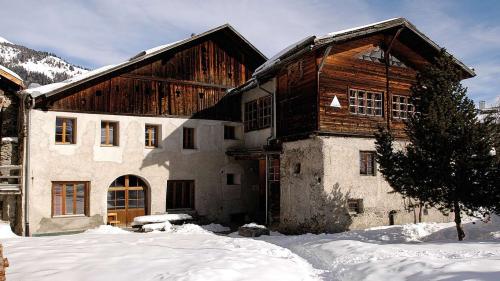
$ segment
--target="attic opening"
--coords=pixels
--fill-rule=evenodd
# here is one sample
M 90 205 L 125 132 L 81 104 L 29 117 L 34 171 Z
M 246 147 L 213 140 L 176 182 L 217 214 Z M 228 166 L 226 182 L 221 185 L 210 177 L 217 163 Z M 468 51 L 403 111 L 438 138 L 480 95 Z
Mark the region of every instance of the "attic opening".
M 366 52 L 362 53 L 358 56 L 358 59 L 369 61 L 377 63 L 381 63 L 383 64 L 385 62 L 384 51 L 378 46 Z M 391 54 L 389 54 L 389 65 L 392 66 L 396 66 L 400 67 L 407 68 L 407 66 L 397 58 Z

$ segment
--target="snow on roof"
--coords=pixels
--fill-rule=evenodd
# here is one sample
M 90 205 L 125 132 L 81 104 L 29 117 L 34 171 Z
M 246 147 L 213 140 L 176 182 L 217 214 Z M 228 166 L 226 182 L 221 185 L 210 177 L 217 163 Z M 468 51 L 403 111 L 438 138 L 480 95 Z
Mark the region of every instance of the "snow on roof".
M 317 39 L 319 40 L 337 36 L 352 32 L 371 27 L 389 22 L 399 20 L 405 20 L 402 18 L 392 18 L 390 19 L 381 21 L 365 25 L 355 27 L 337 31 L 329 33 L 323 36 L 319 36 Z
M 289 54 L 296 50 L 300 49 L 302 47 L 308 43 L 313 43 L 315 36 L 309 36 L 307 37 L 302 39 L 290 45 L 275 55 L 265 62 L 255 70 L 253 76 L 257 76 L 262 73 L 263 73 L 278 63 Z
M 258 76 L 268 70 L 281 61 L 285 58 L 309 44 L 313 44 L 319 40 L 329 39 L 334 37 L 374 26 L 393 21 L 404 21 L 404 18 L 394 18 L 386 20 L 377 22 L 366 25 L 351 28 L 329 33 L 323 36 L 318 37 L 314 36 L 309 36 L 297 42 L 290 45 L 278 53 L 256 69 L 253 76 Z
M 18 74 L 7 68 L 1 65 L 0 66 L 0 70 L 1 70 L 11 75 L 17 79 L 19 79 L 20 81 L 24 81 L 23 80 Z M 0 39 L 2 39 L 1 37 Z

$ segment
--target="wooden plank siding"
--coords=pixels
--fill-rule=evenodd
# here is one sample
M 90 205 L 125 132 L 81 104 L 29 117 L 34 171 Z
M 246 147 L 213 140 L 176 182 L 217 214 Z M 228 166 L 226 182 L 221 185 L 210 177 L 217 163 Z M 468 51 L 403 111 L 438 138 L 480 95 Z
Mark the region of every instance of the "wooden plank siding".
M 221 44 L 217 39 L 209 39 L 193 46 L 174 52 L 158 55 L 154 60 L 120 73 L 115 73 L 106 78 L 64 94 L 60 94 L 51 100 L 48 107 L 49 110 L 84 112 L 92 113 L 119 114 L 153 116 L 180 116 L 194 118 L 214 119 L 234 121 L 241 121 L 241 113 L 235 109 L 240 108 L 239 103 L 240 98 L 229 97 L 225 98 L 225 93 L 227 89 L 241 85 L 249 79 L 256 66 L 255 62 L 247 62 L 246 55 L 235 46 Z
M 314 53 L 310 52 L 286 67 L 278 74 L 277 81 L 276 105 L 277 115 L 277 133 L 278 137 L 291 137 L 301 135 L 306 135 L 317 130 L 317 79 L 317 67 Z
M 389 39 L 383 35 L 376 35 L 370 37 L 347 42 L 333 46 L 332 50 L 326 59 L 322 72 L 319 77 L 319 131 L 325 133 L 334 133 L 350 135 L 373 136 L 380 125 L 384 126 L 389 124 L 396 136 L 403 137 L 404 123 L 398 119 L 392 119 L 391 115 L 392 103 L 392 95 L 409 96 L 411 85 L 416 81 L 416 71 L 411 67 L 415 66 L 420 67 L 427 62 L 417 54 L 398 42 L 393 45 L 394 54 L 409 67 L 404 68 L 396 66 L 389 66 L 389 94 L 387 92 L 385 63 L 373 62 L 359 59 L 359 55 L 367 52 L 378 46 L 384 46 Z M 383 93 L 383 116 L 367 116 L 352 114 L 349 110 L 349 92 L 350 88 Z M 342 107 L 340 109 L 329 106 L 336 95 Z M 322 52 L 318 52 L 317 62 L 322 60 Z
M 392 95 L 410 97 L 410 89 L 416 80 L 417 71 L 430 63 L 417 52 L 396 39 L 390 53 L 404 63 L 407 67 L 389 66 L 388 72 L 389 80 L 389 91 L 387 92 L 387 81 L 386 68 L 384 62 L 375 62 L 359 59 L 360 55 L 379 47 L 383 49 L 388 46 L 393 38 L 393 34 L 377 34 L 371 36 L 334 44 L 325 60 L 318 79 L 318 68 L 323 58 L 326 46 L 314 50 L 303 55 L 284 66 L 277 75 L 277 135 L 283 140 L 308 137 L 312 133 L 331 134 L 372 137 L 379 127 L 389 125 L 396 137 L 404 138 L 404 122 L 400 119 L 392 118 Z M 383 112 L 382 116 L 369 116 L 350 113 L 349 108 L 349 89 L 365 90 L 382 93 Z M 329 106 L 336 95 L 341 105 L 340 109 Z

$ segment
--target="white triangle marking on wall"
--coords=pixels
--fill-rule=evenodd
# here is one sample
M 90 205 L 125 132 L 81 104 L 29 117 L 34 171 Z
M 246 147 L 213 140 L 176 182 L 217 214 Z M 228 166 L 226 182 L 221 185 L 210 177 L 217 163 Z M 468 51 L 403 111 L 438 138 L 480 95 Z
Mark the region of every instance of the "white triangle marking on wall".
M 336 95 L 335 95 L 330 105 L 332 107 L 337 108 L 341 108 L 341 105 Z

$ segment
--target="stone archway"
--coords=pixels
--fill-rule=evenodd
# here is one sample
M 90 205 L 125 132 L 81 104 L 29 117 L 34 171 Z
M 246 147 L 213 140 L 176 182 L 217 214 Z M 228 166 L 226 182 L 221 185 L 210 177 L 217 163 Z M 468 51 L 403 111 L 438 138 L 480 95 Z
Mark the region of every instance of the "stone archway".
M 107 193 L 107 214 L 116 213 L 117 225 L 125 227 L 130 225 L 135 217 L 145 215 L 148 213 L 148 195 L 147 193 L 148 187 L 144 180 L 134 175 L 126 175 L 119 177 L 112 182 Z

